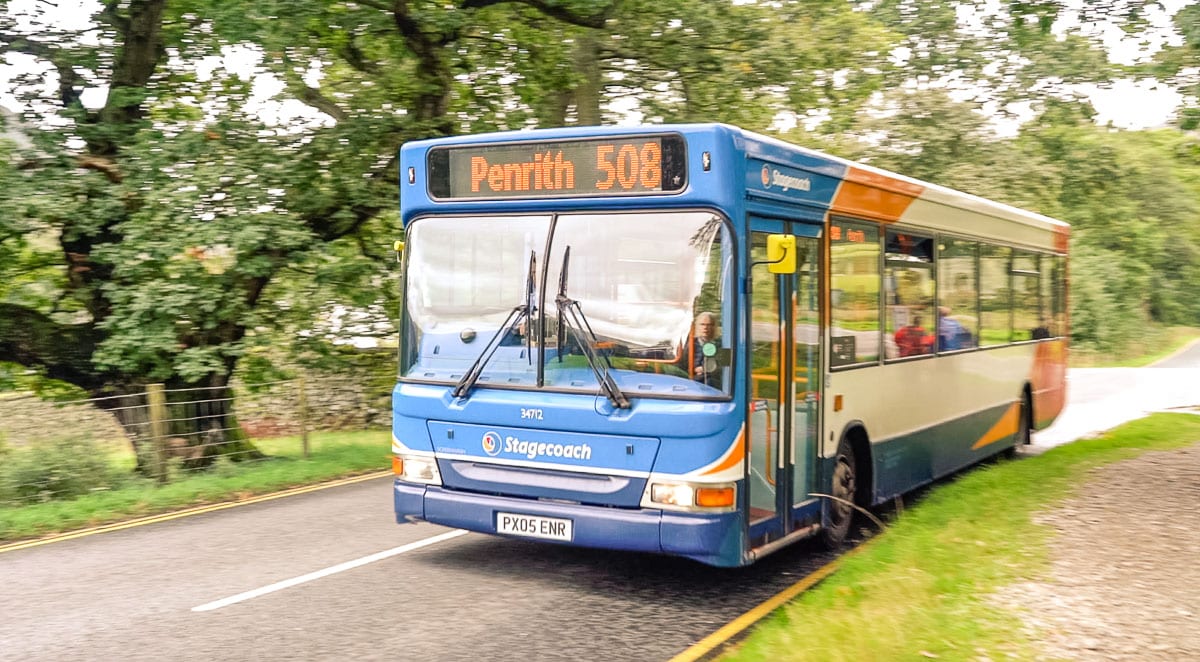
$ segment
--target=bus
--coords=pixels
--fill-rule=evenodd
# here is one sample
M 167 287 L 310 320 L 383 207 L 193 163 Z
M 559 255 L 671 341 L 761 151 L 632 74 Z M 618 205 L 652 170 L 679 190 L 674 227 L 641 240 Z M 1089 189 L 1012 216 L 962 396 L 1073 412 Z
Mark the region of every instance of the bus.
M 392 398 L 395 518 L 533 541 L 680 556 L 715 566 L 744 566 L 807 536 L 835 548 L 847 537 L 856 513 L 1031 440 L 1031 431 L 1049 425 L 1065 404 L 1068 226 L 1060 221 L 722 124 L 547 129 L 452 137 L 407 143 L 399 150 L 400 209 L 403 226 L 399 371 Z

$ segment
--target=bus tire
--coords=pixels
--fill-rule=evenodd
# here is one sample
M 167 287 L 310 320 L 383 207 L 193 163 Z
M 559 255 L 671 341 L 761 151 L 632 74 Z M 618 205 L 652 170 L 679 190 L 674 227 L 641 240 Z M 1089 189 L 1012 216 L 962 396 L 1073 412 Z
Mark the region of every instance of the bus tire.
M 1005 450 L 1005 456 L 1009 458 L 1013 458 L 1017 457 L 1020 447 L 1032 443 L 1032 409 L 1029 394 L 1025 393 L 1022 397 L 1020 407 L 1018 413 L 1018 427 L 1013 440 L 1013 446 Z
M 1017 445 L 1028 445 L 1032 443 L 1033 420 L 1033 412 L 1031 398 L 1027 388 L 1024 394 L 1023 394 L 1019 425 L 1016 442 Z
M 822 525 L 819 535 L 821 544 L 829 549 L 836 549 L 840 547 L 849 533 L 855 512 L 852 504 L 856 503 L 857 485 L 856 459 L 850 440 L 844 436 L 839 443 L 833 470 L 830 492 L 835 499 L 829 499 L 826 507 L 822 509 Z

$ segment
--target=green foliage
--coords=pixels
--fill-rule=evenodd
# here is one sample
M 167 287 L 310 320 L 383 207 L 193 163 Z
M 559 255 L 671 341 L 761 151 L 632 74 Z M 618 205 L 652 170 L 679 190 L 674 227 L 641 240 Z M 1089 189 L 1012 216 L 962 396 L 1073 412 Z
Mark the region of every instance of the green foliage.
M 9 362 L 0 362 L 0 392 L 11 391 L 19 391 L 32 393 L 44 400 L 55 401 L 68 401 L 86 399 L 88 394 L 77 386 L 61 380 L 49 378 L 42 372 Z
M 388 465 L 388 432 L 365 432 L 312 434 L 310 458 L 301 458 L 301 441 L 293 437 L 259 441 L 261 447 L 275 459 L 268 462 L 218 463 L 213 471 L 187 475 L 168 485 L 159 485 L 147 479 L 126 478 L 111 489 L 93 491 L 72 500 L 35 501 L 13 506 L 0 497 L 0 541 L 15 540 L 179 509 L 184 507 L 229 500 L 371 471 L 384 470 Z M 5 463 L 0 465 L 0 486 L 7 484 L 3 476 Z M 124 465 L 113 465 L 118 472 L 128 472 Z
M 337 363 L 343 310 L 378 321 L 375 332 L 387 337 L 398 312 L 396 270 L 387 246 L 402 233 L 395 213 L 396 151 L 404 141 L 457 132 L 623 121 L 622 105 L 632 100 L 647 121 L 722 121 L 773 132 L 782 117 L 800 121 L 788 138 L 1072 221 L 1086 271 L 1104 260 L 1121 271 L 1089 295 L 1102 308 L 1167 324 L 1200 321 L 1198 212 L 1200 147 L 1183 132 L 1113 134 L 1091 126 L 1091 106 L 1071 100 L 1071 84 L 1153 74 L 1185 93 L 1199 93 L 1200 38 L 1192 5 L 1171 17 L 1182 39 L 1135 68 L 1112 65 L 1086 26 L 1058 20 L 1075 11 L 1087 21 L 1108 21 L 1140 39 L 1152 25 L 1138 3 L 1086 3 L 1083 9 L 1052 0 L 992 4 L 909 0 L 873 2 L 587 0 L 485 3 L 423 0 L 392 4 L 269 0 L 253 3 L 183 0 L 166 4 L 160 45 L 127 39 L 121 28 L 146 3 L 116 3 L 115 20 L 97 21 L 98 35 L 64 32 L 28 51 L 65 77 L 58 89 L 28 78 L 14 85 L 29 111 L 3 120 L 22 140 L 0 138 L 0 302 L 48 337 L 70 338 L 71 352 L 21 352 L 20 362 L 99 394 L 154 380 L 185 385 L 222 382 L 242 360 L 285 349 L 288 360 L 303 364 Z M 995 137 L 984 117 L 1014 113 L 1013 100 L 1040 114 L 1014 140 Z M 135 52 L 157 66 L 145 76 L 113 86 L 119 56 Z M 1087 322 L 1085 342 L 1106 347 L 1128 335 L 1108 324 Z M 103 111 L 82 106 L 78 93 L 85 88 L 113 90 Z M 268 73 L 282 86 L 273 98 L 262 100 L 254 78 Z M 249 74 L 230 71 L 233 50 L 258 58 Z M 275 119 L 283 101 L 306 108 L 307 118 Z M 0 360 L 17 360 L 17 350 L 0 336 Z M 1184 128 L 1195 125 L 1189 107 L 1177 118 Z
M 1090 126 L 1038 129 L 1031 134 L 1061 167 L 1061 216 L 1073 225 L 1072 293 L 1073 337 L 1082 344 L 1104 350 L 1117 349 L 1139 334 L 1139 329 L 1149 320 L 1165 324 L 1194 324 L 1200 319 L 1191 292 L 1200 281 L 1200 204 L 1200 168 L 1186 158 L 1188 138 L 1172 131 L 1112 133 Z
M 858 124 L 862 141 L 837 143 L 833 148 L 844 155 L 930 181 L 1060 218 L 1072 224 L 1071 293 L 1072 339 L 1080 348 L 1108 352 L 1125 351 L 1142 336 L 1147 324 L 1192 325 L 1200 323 L 1200 308 L 1191 294 L 1200 283 L 1200 162 L 1194 155 L 1196 139 L 1174 131 L 1112 132 L 1094 125 L 1080 108 L 1058 103 L 1046 117 L 1025 127 L 1015 139 L 999 139 L 969 104 L 957 103 L 942 93 L 909 91 L 884 96 L 882 105 L 889 112 L 868 116 Z
M 640 110 L 649 121 L 678 122 L 721 121 L 757 130 L 767 130 L 780 112 L 817 117 L 829 112 L 831 130 L 844 126 L 843 120 L 878 88 L 883 60 L 896 35 L 847 2 L 793 2 L 740 4 L 700 1 L 681 4 L 638 0 L 624 3 L 613 23 L 614 42 L 601 48 L 610 58 L 621 79 L 608 87 L 614 94 L 637 95 Z
M 79 497 L 100 490 L 109 490 L 120 483 L 120 475 L 111 468 L 107 452 L 102 446 L 87 438 L 65 437 L 21 448 L 6 448 L 0 445 L 0 503 L 35 503 Z

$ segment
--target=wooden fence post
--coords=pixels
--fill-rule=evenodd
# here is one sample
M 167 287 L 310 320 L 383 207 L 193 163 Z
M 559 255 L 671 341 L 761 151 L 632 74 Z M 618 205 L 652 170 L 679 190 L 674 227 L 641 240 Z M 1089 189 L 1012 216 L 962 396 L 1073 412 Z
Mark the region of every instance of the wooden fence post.
M 154 452 L 154 470 L 158 483 L 163 484 L 168 481 L 167 448 L 167 413 L 164 388 L 164 384 L 147 384 L 147 392 L 150 429 Z
M 308 412 L 305 377 L 301 376 L 297 379 L 298 397 L 298 406 L 301 430 L 302 449 L 304 458 L 308 460 L 310 453 L 308 416 Z

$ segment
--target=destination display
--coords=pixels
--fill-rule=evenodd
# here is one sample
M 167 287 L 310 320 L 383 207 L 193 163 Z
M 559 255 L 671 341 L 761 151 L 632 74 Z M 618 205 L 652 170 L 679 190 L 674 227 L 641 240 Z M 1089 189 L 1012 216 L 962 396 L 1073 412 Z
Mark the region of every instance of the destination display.
M 685 146 L 682 136 L 668 134 L 564 141 L 451 146 L 434 148 L 428 154 L 429 195 L 437 199 L 479 199 L 664 194 L 677 193 L 685 188 L 687 175 Z

